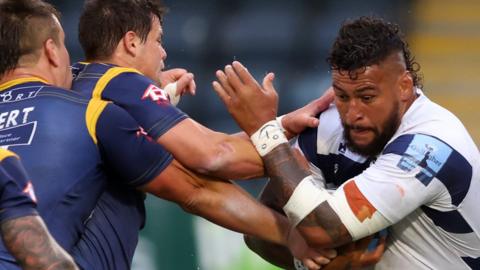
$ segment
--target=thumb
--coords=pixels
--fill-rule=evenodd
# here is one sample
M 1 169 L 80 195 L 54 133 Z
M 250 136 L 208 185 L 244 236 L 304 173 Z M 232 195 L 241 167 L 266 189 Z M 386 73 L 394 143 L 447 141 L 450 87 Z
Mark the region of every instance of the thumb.
M 266 90 L 268 92 L 276 92 L 273 86 L 273 81 L 275 77 L 274 73 L 269 73 L 264 77 L 262 85 L 264 90 Z

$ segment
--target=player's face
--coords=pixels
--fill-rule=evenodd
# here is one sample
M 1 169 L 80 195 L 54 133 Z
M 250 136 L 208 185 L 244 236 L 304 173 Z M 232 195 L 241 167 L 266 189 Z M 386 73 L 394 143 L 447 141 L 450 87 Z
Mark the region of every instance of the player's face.
M 363 73 L 360 71 L 355 79 L 350 78 L 348 72 L 334 71 L 332 76 L 335 95 L 335 100 L 344 128 L 344 135 L 348 145 L 351 150 L 360 154 L 368 156 L 375 156 L 380 154 L 386 144 L 395 133 L 399 125 L 402 113 L 401 108 L 403 108 L 399 94 L 400 90 L 400 78 L 399 74 L 389 67 L 389 60 L 386 60 L 378 65 L 367 66 Z
M 154 17 L 152 21 L 152 26 L 150 31 L 145 42 L 140 45 L 141 47 L 139 54 L 137 58 L 137 69 L 143 73 L 146 76 L 155 81 L 159 81 L 160 75 L 164 67 L 164 60 L 166 59 L 167 55 L 162 45 L 162 38 L 163 32 L 162 27 L 158 18 Z

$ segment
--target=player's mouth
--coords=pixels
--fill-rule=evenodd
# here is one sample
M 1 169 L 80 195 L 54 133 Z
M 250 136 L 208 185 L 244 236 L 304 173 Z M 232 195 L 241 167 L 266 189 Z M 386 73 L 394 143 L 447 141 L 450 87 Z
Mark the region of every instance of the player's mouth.
M 366 139 L 370 139 L 371 134 L 372 136 L 373 130 L 370 128 L 363 127 L 357 126 L 350 126 L 349 129 L 350 137 L 355 141 L 363 141 Z

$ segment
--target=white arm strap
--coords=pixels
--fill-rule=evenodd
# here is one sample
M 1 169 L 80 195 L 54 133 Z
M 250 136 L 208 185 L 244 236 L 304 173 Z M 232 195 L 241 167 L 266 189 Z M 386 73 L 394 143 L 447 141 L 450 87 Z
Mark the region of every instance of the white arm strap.
M 367 218 L 362 221 L 359 220 L 350 207 L 346 199 L 343 186 L 338 189 L 335 193 L 329 194 L 327 190 L 318 185 L 315 181 L 312 176 L 307 176 L 297 186 L 288 201 L 283 208 L 288 218 L 295 227 L 309 214 L 322 203 L 326 201 L 338 216 L 350 234 L 354 241 L 375 233 L 387 227 L 392 224 L 382 214 L 377 211 L 373 214 L 371 218 Z

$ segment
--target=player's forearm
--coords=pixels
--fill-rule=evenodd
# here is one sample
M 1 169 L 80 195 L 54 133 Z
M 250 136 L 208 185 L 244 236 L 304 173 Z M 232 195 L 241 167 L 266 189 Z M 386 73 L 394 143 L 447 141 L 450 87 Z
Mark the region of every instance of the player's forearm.
M 302 180 L 310 175 L 310 174 L 295 157 L 294 152 L 286 142 L 278 146 L 263 157 L 266 169 L 271 179 L 270 186 L 271 192 L 275 193 L 279 204 L 285 206 L 296 188 Z M 298 224 L 297 228 L 305 238 L 309 245 L 317 247 L 334 247 L 339 246 L 352 240 L 350 235 L 339 218 L 326 201 L 313 208 L 311 212 Z M 320 192 L 321 187 L 313 187 L 316 191 Z
M 215 153 L 211 159 L 210 166 L 210 175 L 226 179 L 248 179 L 263 176 L 265 172 L 262 159 L 261 159 L 247 135 L 244 133 L 238 133 L 231 135 L 215 132 L 215 139 L 214 141 L 217 148 Z
M 245 234 L 244 238 L 246 245 L 253 251 L 261 257 L 267 261 L 283 269 L 294 269 L 293 262 L 293 257 L 288 249 L 284 246 L 276 244 L 257 238 Z
M 161 198 L 169 200 L 176 203 L 188 212 L 201 216 L 223 227 L 245 234 L 250 234 L 276 243 L 285 244 L 291 227 L 286 218 L 281 216 L 259 203 L 251 196 L 238 186 L 230 182 L 198 174 L 187 169 L 181 164 L 174 160 L 164 171 L 153 180 L 140 188 L 142 190 L 153 194 Z
M 211 130 L 190 119 L 186 119 L 179 123 L 163 135 L 156 140 L 181 163 L 187 167 L 199 173 L 226 179 L 248 179 L 264 175 L 263 163 L 249 139 L 240 135 L 233 136 Z
M 55 241 L 50 235 L 42 221 L 36 216 L 27 216 L 6 221 L 1 224 L 1 229 L 4 242 L 8 250 L 16 259 L 22 269 L 31 270 L 73 270 L 78 269 L 72 259 Z
M 241 188 L 233 183 L 220 181 L 209 181 L 202 189 L 197 192 L 194 200 L 188 208 L 190 212 L 201 216 L 217 224 L 229 229 L 245 234 L 254 236 L 277 244 L 286 245 L 291 226 L 286 218 L 259 203 Z

